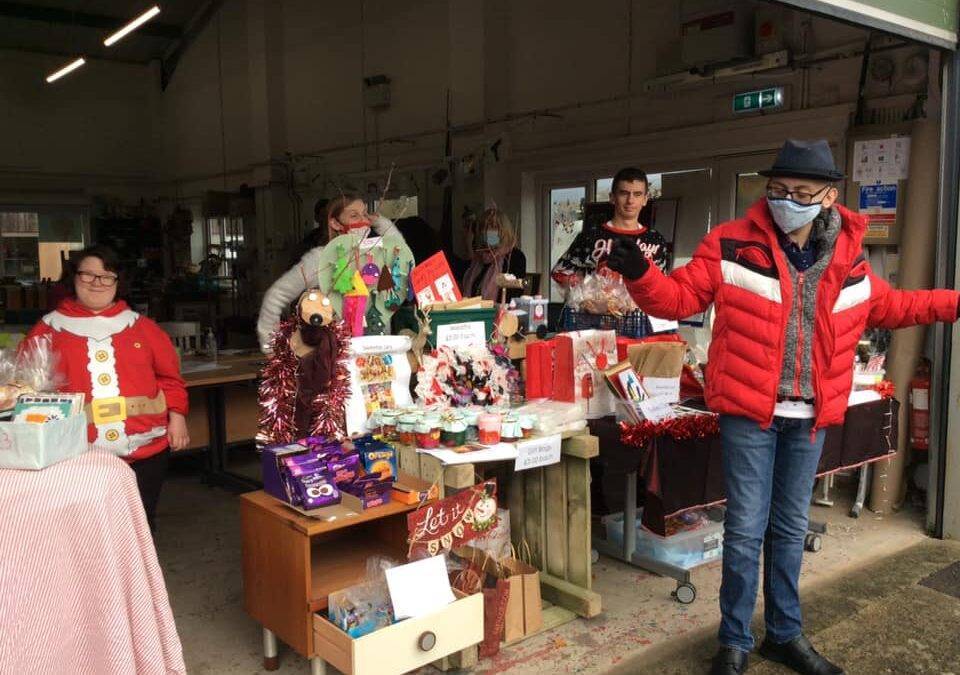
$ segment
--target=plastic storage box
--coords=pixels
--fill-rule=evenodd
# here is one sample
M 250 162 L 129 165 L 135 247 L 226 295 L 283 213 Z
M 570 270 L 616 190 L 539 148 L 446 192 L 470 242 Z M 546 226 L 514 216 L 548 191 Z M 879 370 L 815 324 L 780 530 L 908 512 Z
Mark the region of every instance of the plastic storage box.
M 636 553 L 687 570 L 720 558 L 722 554 L 723 530 L 723 522 L 710 521 L 699 527 L 667 537 L 662 537 L 646 530 L 640 523 L 641 514 L 638 509 L 637 522 Z M 617 546 L 622 547 L 624 522 L 622 513 L 615 513 L 601 518 L 606 530 L 607 540 Z

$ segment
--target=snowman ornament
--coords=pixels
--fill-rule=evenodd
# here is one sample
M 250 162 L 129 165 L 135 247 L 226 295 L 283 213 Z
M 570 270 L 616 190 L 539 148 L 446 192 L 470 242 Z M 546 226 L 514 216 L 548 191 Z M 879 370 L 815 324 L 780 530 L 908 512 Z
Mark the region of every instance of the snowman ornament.
M 493 493 L 494 489 L 493 485 L 487 484 L 484 489 L 484 493 L 478 500 L 473 507 L 473 529 L 478 532 L 484 532 L 489 530 L 495 526 L 497 522 L 497 503 Z

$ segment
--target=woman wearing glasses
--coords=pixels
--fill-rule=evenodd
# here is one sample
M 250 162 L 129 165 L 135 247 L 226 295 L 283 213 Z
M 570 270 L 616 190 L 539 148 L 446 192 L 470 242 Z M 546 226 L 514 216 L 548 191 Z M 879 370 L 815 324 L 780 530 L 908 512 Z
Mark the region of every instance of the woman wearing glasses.
M 75 293 L 35 325 L 28 337 L 49 336 L 59 357 L 58 369 L 65 379 L 60 389 L 65 392 L 81 392 L 86 394 L 89 441 L 93 449 L 113 453 L 127 460 L 135 472 L 148 521 L 153 529 L 155 509 L 166 472 L 170 449 L 184 449 L 190 442 L 185 419 L 188 399 L 185 386 L 179 372 L 179 362 L 170 338 L 151 320 L 136 313 L 117 295 L 123 277 L 116 252 L 104 246 L 91 246 L 80 253 L 64 280 Z

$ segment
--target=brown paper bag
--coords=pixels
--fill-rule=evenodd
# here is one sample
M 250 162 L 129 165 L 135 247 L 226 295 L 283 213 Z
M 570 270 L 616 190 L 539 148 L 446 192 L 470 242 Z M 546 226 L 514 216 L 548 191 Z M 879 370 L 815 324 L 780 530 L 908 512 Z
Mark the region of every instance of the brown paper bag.
M 543 628 L 542 604 L 538 569 L 516 558 L 507 558 L 499 562 L 504 576 L 510 584 L 510 599 L 508 603 L 504 639 L 507 642 L 535 633 Z

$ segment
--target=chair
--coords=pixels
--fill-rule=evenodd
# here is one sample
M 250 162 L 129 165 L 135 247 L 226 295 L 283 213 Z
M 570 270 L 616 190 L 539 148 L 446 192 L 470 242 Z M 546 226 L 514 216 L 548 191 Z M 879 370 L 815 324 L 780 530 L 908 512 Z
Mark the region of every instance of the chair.
M 198 351 L 202 348 L 202 339 L 201 324 L 198 322 L 165 322 L 158 325 L 170 336 L 174 344 L 182 355 Z

